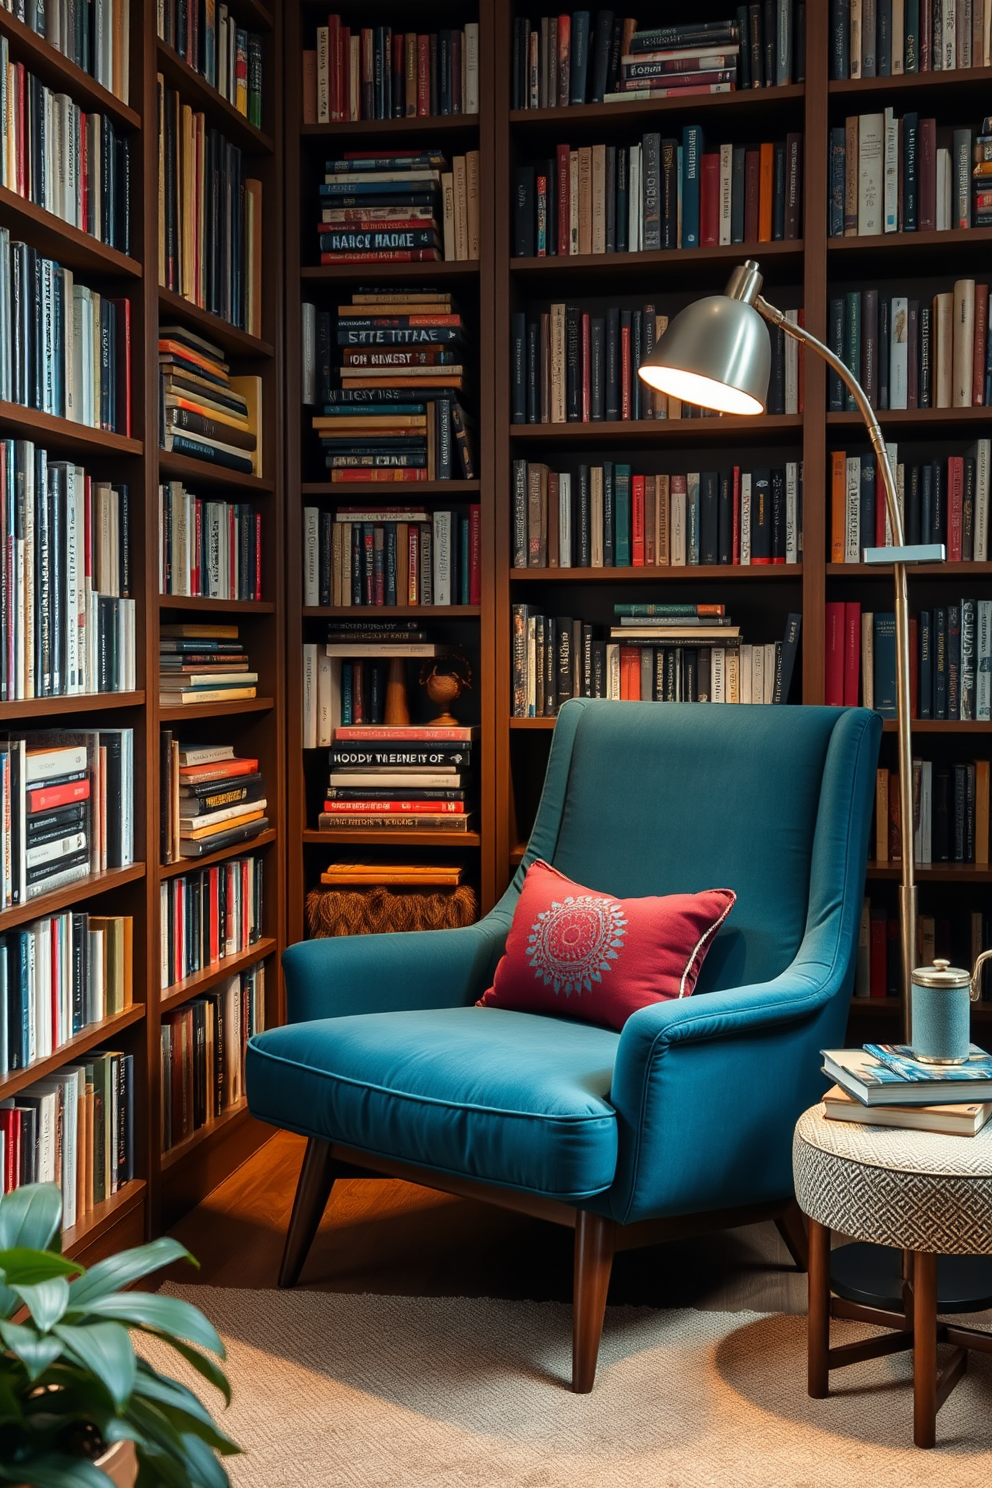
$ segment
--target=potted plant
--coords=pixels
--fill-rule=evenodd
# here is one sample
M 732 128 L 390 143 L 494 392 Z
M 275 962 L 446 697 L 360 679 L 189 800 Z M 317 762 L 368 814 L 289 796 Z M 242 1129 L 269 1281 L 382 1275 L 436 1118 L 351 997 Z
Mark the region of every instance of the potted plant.
M 137 1488 L 228 1488 L 229 1478 L 219 1458 L 240 1450 L 218 1427 L 195 1393 L 135 1355 L 130 1333 L 140 1331 L 167 1343 L 230 1402 L 227 1379 L 211 1355 L 224 1359 L 223 1343 L 205 1317 L 188 1302 L 163 1295 L 125 1289 L 166 1264 L 190 1256 L 178 1242 L 165 1238 L 102 1260 L 87 1270 L 60 1253 L 61 1194 L 54 1183 L 19 1187 L 0 1201 L 0 1483 L 43 1488 L 129 1488 L 137 1473 Z

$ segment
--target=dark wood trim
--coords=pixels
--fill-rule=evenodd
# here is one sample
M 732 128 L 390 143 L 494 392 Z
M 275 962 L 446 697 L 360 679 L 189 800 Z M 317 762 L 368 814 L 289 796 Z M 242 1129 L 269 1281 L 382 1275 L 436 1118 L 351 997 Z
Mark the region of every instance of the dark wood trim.
M 808 1394 L 813 1398 L 821 1399 L 829 1396 L 830 1280 L 829 1276 L 830 1230 L 811 1217 L 808 1222 Z
M 937 1401 L 937 1337 L 936 1316 L 937 1294 L 937 1259 L 935 1254 L 920 1252 L 914 1254 L 913 1276 L 914 1380 L 914 1442 L 919 1447 L 929 1448 L 935 1445 Z

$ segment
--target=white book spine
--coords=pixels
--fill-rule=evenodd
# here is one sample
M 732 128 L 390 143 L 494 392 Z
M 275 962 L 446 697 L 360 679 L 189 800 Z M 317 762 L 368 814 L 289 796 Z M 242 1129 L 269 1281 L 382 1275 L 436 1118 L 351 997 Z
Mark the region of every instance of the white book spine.
M 892 107 L 885 109 L 884 120 L 884 233 L 893 233 L 899 230 L 899 126 Z
M 792 336 L 786 335 L 784 339 L 785 357 L 785 414 L 794 415 L 798 413 L 799 344 Z M 794 325 L 798 325 L 798 310 L 790 310 L 785 312 L 787 321 Z
M 907 409 L 908 391 L 908 298 L 896 296 L 892 299 L 890 317 L 890 360 L 889 405 L 891 409 Z
M 853 456 L 846 459 L 846 519 L 845 542 L 845 563 L 856 563 L 860 561 L 860 505 L 861 461 L 859 456 Z
M 562 472 L 559 476 L 559 563 L 562 568 L 572 567 L 571 497 L 570 473 Z
M 743 704 L 749 704 L 754 701 L 753 694 L 754 669 L 753 656 L 754 646 L 746 643 L 741 645 L 739 653 L 739 686 L 738 701 Z
M 321 653 L 318 658 L 317 697 L 318 706 L 317 743 L 319 747 L 329 746 L 332 741 L 333 730 L 331 716 L 332 678 L 334 666 L 333 659 Z
M 725 648 L 717 646 L 711 649 L 711 694 L 713 703 L 722 703 L 726 702 L 725 677 Z
M 451 601 L 451 539 L 452 513 L 448 511 L 439 511 L 434 513 L 433 546 L 433 604 L 438 605 L 449 605 Z
M 799 562 L 798 547 L 798 462 L 792 461 L 786 463 L 786 550 L 785 557 L 787 565 Z
M 849 77 L 856 80 L 862 76 L 862 43 L 863 9 L 862 0 L 850 0 L 849 45 Z
M 628 243 L 630 251 L 639 251 L 641 244 L 641 214 L 640 205 L 641 201 L 640 146 L 632 145 L 629 152 L 628 191 Z
M 989 556 L 988 534 L 989 530 L 989 503 L 990 463 L 992 463 L 992 441 L 985 438 L 976 441 L 974 448 L 974 455 L 976 462 L 976 478 L 974 524 L 974 561 L 987 561 Z
M 858 236 L 872 236 L 883 232 L 883 182 L 885 125 L 884 114 L 864 114 L 860 116 L 858 155 L 859 177 L 858 206 Z
M 863 611 L 861 617 L 861 684 L 862 706 L 869 709 L 873 708 L 873 657 L 874 617 L 871 612 Z
M 671 491 L 671 562 L 673 566 L 686 566 L 687 560 L 686 538 L 687 512 L 687 495 L 684 489 Z
M 942 11 L 942 28 L 940 54 L 940 66 L 942 71 L 951 71 L 956 70 L 956 54 L 957 48 L 956 5 L 949 0 L 944 0 Z
M 313 643 L 305 643 L 303 647 L 303 748 L 317 748 L 317 664 L 318 646 Z
M 620 646 L 616 643 L 608 643 L 606 650 L 607 688 L 607 697 L 611 700 L 619 701 L 621 697 L 620 676 Z
M 731 245 L 732 205 L 733 145 L 727 144 L 720 146 L 719 187 L 719 201 L 720 207 L 718 240 L 720 245 Z
M 467 22 L 464 28 L 465 103 L 465 112 L 470 115 L 479 114 L 479 24 L 475 22 Z

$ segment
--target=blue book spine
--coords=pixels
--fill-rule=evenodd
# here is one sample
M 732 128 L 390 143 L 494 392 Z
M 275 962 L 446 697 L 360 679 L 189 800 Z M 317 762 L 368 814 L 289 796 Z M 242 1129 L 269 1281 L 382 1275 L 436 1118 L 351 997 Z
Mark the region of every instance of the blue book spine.
M 919 71 L 919 36 L 920 0 L 905 0 L 904 11 L 904 73 L 915 73 Z
M 856 378 L 859 377 L 861 360 L 861 292 L 855 291 L 846 295 L 845 309 L 843 361 Z M 844 406 L 848 411 L 856 411 L 856 405 L 852 394 L 845 387 Z
M 846 143 L 845 128 L 839 127 L 830 130 L 829 193 L 829 213 L 828 232 L 830 237 L 841 237 L 844 233 L 845 163 L 846 155 Z
M 700 192 L 701 162 L 703 151 L 703 131 L 699 125 L 688 125 L 683 128 L 682 166 L 681 173 L 682 203 L 682 248 L 700 247 Z
M 843 359 L 844 351 L 845 302 L 843 298 L 831 299 L 829 306 L 829 329 L 828 342 L 831 350 L 838 358 Z M 838 373 L 828 370 L 828 411 L 843 411 L 845 391 L 843 381 Z
M 617 464 L 615 468 L 615 563 L 617 567 L 627 567 L 631 565 L 631 474 L 632 467 L 628 464 Z
M 919 615 L 919 655 L 918 710 L 920 719 L 930 719 L 933 715 L 933 686 L 932 619 L 930 611 L 921 611 Z
M 948 716 L 947 705 L 947 640 L 947 608 L 939 607 L 934 610 L 934 629 L 933 634 L 934 650 L 933 673 L 933 717 L 938 720 L 946 720 Z
M 342 726 L 352 725 L 353 721 L 353 663 L 343 660 L 341 678 L 341 704 Z
M 885 717 L 895 717 L 897 709 L 896 692 L 896 678 L 895 615 L 891 612 L 876 612 L 874 618 L 874 709 Z
M 590 13 L 587 9 L 573 12 L 571 26 L 570 104 L 575 105 L 587 102 L 590 22 Z
M 615 475 L 614 462 L 604 460 L 603 469 L 603 532 L 604 566 L 611 567 L 616 566 L 616 544 L 615 540 L 616 528 Z

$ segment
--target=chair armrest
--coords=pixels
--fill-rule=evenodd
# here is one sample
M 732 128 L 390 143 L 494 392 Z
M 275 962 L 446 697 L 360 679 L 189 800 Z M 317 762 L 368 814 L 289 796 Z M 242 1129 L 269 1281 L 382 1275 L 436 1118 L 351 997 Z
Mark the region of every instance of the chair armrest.
M 474 1002 L 491 983 L 494 969 L 503 949 L 509 923 L 493 913 L 472 926 L 445 930 L 320 938 L 295 944 L 285 951 L 282 962 L 286 980 L 288 1022 L 295 1022 L 364 1013 L 461 1006 Z

